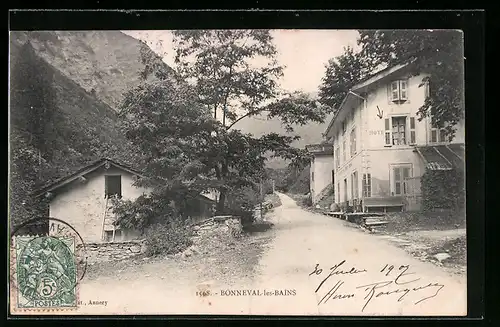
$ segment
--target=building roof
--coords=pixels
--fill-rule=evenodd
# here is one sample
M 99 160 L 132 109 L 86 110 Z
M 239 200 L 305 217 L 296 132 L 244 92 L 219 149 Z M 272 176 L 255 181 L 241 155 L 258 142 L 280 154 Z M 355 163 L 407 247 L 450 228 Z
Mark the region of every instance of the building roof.
M 59 179 L 54 182 L 35 191 L 33 194 L 34 198 L 39 197 L 47 193 L 47 192 L 51 192 L 68 184 L 82 177 L 87 174 L 92 172 L 106 165 L 113 166 L 120 169 L 128 172 L 134 175 L 141 177 L 145 177 L 143 173 L 127 165 L 108 158 L 102 158 L 93 162 L 71 174 L 65 177 Z M 200 194 L 190 195 L 203 201 L 212 203 L 216 201 L 201 194 Z
M 34 197 L 39 197 L 47 192 L 51 192 L 80 178 L 87 174 L 96 170 L 103 166 L 108 165 L 113 166 L 138 176 L 143 177 L 142 173 L 126 165 L 110 159 L 108 158 L 101 158 L 91 163 L 71 174 L 67 176 L 61 178 L 53 182 L 52 183 L 37 190 L 33 194 Z
M 324 154 L 329 155 L 333 155 L 333 145 L 329 143 L 321 143 L 319 144 L 310 144 L 305 146 L 306 150 L 310 153 L 319 155 Z
M 328 126 L 324 134 L 328 135 L 334 123 L 344 111 L 343 108 L 346 107 L 346 103 L 350 103 L 350 99 L 360 99 L 364 97 L 355 92 L 365 92 L 372 86 L 378 82 L 382 79 L 390 76 L 399 72 L 403 69 L 409 66 L 410 63 L 406 63 L 388 67 L 377 72 L 363 79 L 352 87 L 344 98 L 342 102 Z
M 465 148 L 463 144 L 444 144 L 440 145 L 421 146 L 416 147 L 416 151 L 425 163 L 426 169 L 433 170 L 449 170 L 456 169 L 461 172 L 465 172 Z

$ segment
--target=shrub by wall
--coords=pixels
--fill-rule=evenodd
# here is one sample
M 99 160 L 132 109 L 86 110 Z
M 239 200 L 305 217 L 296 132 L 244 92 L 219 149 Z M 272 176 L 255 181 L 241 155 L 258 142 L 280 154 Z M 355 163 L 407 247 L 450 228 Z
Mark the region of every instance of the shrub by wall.
M 169 221 L 171 222 L 159 223 L 151 226 L 146 230 L 145 239 L 146 248 L 145 255 L 152 256 L 163 254 L 175 254 L 183 251 L 193 244 L 191 237 L 193 233 L 192 227 L 181 221 Z
M 421 179 L 422 205 L 424 210 L 445 209 L 459 210 L 463 208 L 465 203 L 465 190 L 464 175 L 455 169 L 451 170 L 427 170 L 423 175 Z

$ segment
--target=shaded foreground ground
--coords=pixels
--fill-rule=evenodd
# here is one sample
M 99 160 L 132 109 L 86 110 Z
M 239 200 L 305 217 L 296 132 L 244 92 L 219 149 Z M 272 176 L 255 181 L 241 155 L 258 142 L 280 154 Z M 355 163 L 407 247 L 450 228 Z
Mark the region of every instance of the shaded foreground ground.
M 186 258 L 177 257 L 125 262 L 100 266 L 98 271 L 91 269 L 86 279 L 80 286 L 80 298 L 83 302 L 102 301 L 100 305 L 82 305 L 78 313 L 111 314 L 245 314 L 314 315 L 466 315 L 466 276 L 454 276 L 430 263 L 419 261 L 387 240 L 365 232 L 347 222 L 306 211 L 297 206 L 293 200 L 280 193 L 282 205 L 269 215 L 276 227 L 271 231 L 248 237 L 233 244 L 224 244 Z

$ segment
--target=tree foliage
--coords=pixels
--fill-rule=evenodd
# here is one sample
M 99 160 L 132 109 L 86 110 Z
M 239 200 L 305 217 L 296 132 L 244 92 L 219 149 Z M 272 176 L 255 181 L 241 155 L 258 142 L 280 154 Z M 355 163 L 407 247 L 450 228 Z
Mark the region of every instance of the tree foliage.
M 224 212 L 227 195 L 245 187 L 253 187 L 265 174 L 265 163 L 269 156 L 279 156 L 293 162 L 303 160 L 306 151 L 293 148 L 290 144 L 297 138 L 271 133 L 258 137 L 233 128 L 234 124 L 247 117 L 267 113 L 269 118 L 279 117 L 288 131 L 293 131 L 293 125 L 303 125 L 310 121 L 322 122 L 326 114 L 325 106 L 302 93 L 283 94 L 278 87 L 278 80 L 282 75 L 282 68 L 276 61 L 276 49 L 268 30 L 193 30 L 174 32 L 177 69 L 174 79 L 154 56 L 142 56 L 146 69 L 143 75 L 144 83 L 126 95 L 122 111 L 127 138 L 133 142 L 144 155 L 150 177 L 160 176 L 170 186 L 196 192 L 215 190 L 219 193 L 218 212 Z
M 420 119 L 430 114 L 438 127 L 444 127 L 450 137 L 454 135 L 454 126 L 464 118 L 464 68 L 463 45 L 463 35 L 461 31 L 456 30 L 361 30 L 358 43 L 362 46 L 361 54 L 368 62 L 371 67 L 382 65 L 394 65 L 400 63 L 412 62 L 410 74 L 415 75 L 422 73 L 429 73 L 429 77 L 422 81 L 421 87 L 428 81 L 430 87 L 430 95 L 419 110 Z
M 350 88 L 364 78 L 376 72 L 381 68 L 409 62 L 410 74 L 415 76 L 425 72 L 430 76 L 422 80 L 421 87 L 428 83 L 430 87 L 430 95 L 419 109 L 418 113 L 420 120 L 431 114 L 436 125 L 446 130 L 448 136 L 453 137 L 455 130 L 455 125 L 464 118 L 463 34 L 459 31 L 443 30 L 361 30 L 358 44 L 362 49 L 357 53 L 351 48 L 346 48 L 344 54 L 331 60 L 328 65 L 320 90 L 320 97 L 322 102 L 331 106 L 338 107 Z
M 322 83 L 319 88 L 319 96 L 322 103 L 329 106 L 335 110 L 339 109 L 340 105 L 350 89 L 362 79 L 366 77 L 371 70 L 366 59 L 361 53 L 357 52 L 351 47 L 346 47 L 343 54 L 335 58 L 330 59 L 326 67 L 325 75 L 322 79 Z

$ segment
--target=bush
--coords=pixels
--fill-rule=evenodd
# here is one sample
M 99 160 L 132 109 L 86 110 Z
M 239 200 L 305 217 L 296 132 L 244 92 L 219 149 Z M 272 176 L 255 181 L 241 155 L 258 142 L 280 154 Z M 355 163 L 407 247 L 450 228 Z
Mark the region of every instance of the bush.
M 422 200 L 424 210 L 445 209 L 460 210 L 464 207 L 465 201 L 465 191 L 464 174 L 454 169 L 452 170 L 427 170 L 423 175 L 421 180 Z
M 248 225 L 253 223 L 255 219 L 254 214 L 254 209 L 260 202 L 260 196 L 259 191 L 252 187 L 244 187 L 233 191 L 228 198 L 227 205 L 228 203 L 228 214 L 235 215 L 241 217 L 241 221 L 242 225 Z
M 164 254 L 175 254 L 183 251 L 192 245 L 192 228 L 179 220 L 175 220 L 167 223 L 158 223 L 149 227 L 145 232 L 146 248 L 145 254 L 148 256 L 154 256 Z
M 301 200 L 302 201 L 302 205 L 309 207 L 312 206 L 312 198 L 310 194 L 309 195 Z

